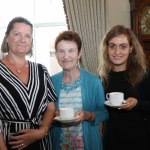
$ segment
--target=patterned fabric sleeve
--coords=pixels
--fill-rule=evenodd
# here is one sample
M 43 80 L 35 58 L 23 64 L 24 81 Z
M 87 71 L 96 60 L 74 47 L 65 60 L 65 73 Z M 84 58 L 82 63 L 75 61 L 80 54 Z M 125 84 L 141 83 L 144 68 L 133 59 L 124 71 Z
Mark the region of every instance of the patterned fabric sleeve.
M 45 79 L 47 83 L 48 97 L 48 102 L 55 101 L 53 102 L 57 101 L 57 98 L 53 84 L 51 80 L 51 78 L 46 67 L 44 65 L 43 67 L 45 74 L 46 79 L 45 77 Z

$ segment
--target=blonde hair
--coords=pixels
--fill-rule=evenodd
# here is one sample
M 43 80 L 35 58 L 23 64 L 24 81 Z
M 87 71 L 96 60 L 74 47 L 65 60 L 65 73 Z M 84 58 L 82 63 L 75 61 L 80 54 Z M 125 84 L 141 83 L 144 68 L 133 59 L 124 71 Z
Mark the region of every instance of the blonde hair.
M 127 38 L 129 42 L 130 47 L 132 47 L 132 51 L 128 58 L 127 66 L 127 71 L 129 78 L 130 79 L 128 79 L 132 86 L 134 86 L 138 84 L 144 77 L 147 71 L 146 70 L 146 62 L 144 53 L 142 48 L 138 40 L 134 34 L 131 30 L 132 29 L 127 28 L 122 25 L 117 25 L 115 26 L 107 32 L 102 41 L 100 45 L 100 49 L 99 54 L 100 52 L 99 59 L 98 73 L 101 78 L 104 85 L 107 85 L 108 81 L 108 75 L 113 69 L 113 65 L 108 56 L 108 45 L 110 40 L 115 37 L 119 35 L 125 35 Z

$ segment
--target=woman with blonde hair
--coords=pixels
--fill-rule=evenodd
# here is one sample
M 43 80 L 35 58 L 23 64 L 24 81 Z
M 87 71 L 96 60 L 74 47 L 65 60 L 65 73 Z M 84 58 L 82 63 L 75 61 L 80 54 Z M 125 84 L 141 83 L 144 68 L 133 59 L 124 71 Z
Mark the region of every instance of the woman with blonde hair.
M 150 137 L 150 97 L 149 93 L 150 89 L 150 81 L 149 70 L 147 69 L 144 52 L 138 40 L 134 34 L 131 29 L 127 28 L 122 25 L 116 25 L 111 29 L 107 32 L 101 44 L 100 53 L 98 73 L 103 83 L 105 89 L 105 93 L 116 92 L 123 92 L 124 94 L 125 104 L 114 108 L 111 104 L 104 103 L 108 105 L 109 119 L 108 121 L 104 123 L 103 134 L 103 142 L 104 150 L 113 150 L 111 149 L 120 150 L 132 150 L 134 149 L 139 150 L 143 149 L 148 150 L 150 149 L 150 143 L 149 145 Z

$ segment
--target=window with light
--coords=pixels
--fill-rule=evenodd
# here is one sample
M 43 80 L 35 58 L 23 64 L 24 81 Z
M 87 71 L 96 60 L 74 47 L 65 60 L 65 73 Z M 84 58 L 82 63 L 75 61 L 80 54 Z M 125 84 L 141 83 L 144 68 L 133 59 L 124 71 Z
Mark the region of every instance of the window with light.
M 57 62 L 55 55 L 54 42 L 57 35 L 61 32 L 65 30 L 67 30 L 66 18 L 65 17 L 62 0 L 1 0 L 0 3 L 0 42 L 1 44 L 6 30 L 6 28 L 10 20 L 12 20 L 14 17 L 21 16 L 28 19 L 33 24 L 34 30 L 33 37 L 34 43 L 33 50 L 33 57 L 29 58 L 32 61 L 45 65 L 51 75 L 55 74 L 56 73 L 61 70 L 61 68 Z

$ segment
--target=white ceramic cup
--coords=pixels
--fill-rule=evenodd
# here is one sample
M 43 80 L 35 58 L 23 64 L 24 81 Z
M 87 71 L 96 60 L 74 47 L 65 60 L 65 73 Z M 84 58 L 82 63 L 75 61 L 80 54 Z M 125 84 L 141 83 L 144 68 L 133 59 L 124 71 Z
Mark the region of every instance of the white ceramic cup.
M 72 119 L 74 116 L 74 108 L 69 107 L 65 107 L 63 108 L 59 108 L 60 118 L 63 119 Z
M 120 106 L 124 101 L 124 93 L 120 92 L 110 92 L 112 93 L 107 93 L 106 95 L 106 99 L 110 101 L 108 102 L 110 102 L 112 106 Z

